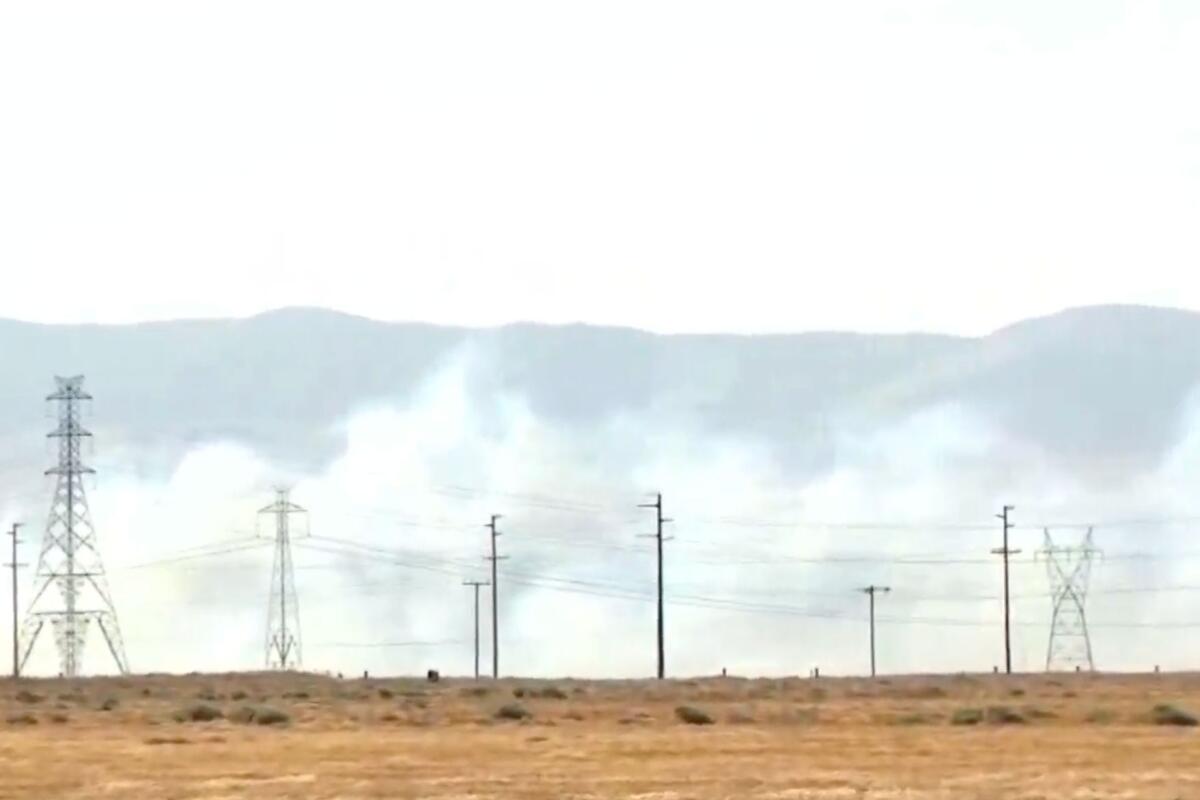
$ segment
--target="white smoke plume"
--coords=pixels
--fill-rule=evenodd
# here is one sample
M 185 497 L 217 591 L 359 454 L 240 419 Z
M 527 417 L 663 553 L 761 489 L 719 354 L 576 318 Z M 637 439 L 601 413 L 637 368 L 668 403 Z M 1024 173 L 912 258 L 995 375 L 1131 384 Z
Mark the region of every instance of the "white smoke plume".
M 431 667 L 453 675 L 471 671 L 472 598 L 462 579 L 487 576 L 485 521 L 500 513 L 501 672 L 534 676 L 631 677 L 654 673 L 654 568 L 652 511 L 637 508 L 661 490 L 669 518 L 666 558 L 668 671 L 672 674 L 749 674 L 862 673 L 867 667 L 866 598 L 856 590 L 870 583 L 892 587 L 879 605 L 879 667 L 892 672 L 987 670 L 1002 662 L 1000 561 L 988 551 L 1000 544 L 999 508 L 1015 504 L 1013 576 L 1015 666 L 1023 671 L 1043 668 L 1050 614 L 1045 564 L 1034 560 L 1045 524 L 1096 524 L 1095 540 L 1108 556 L 1094 565 L 1089 615 L 1097 664 L 1104 669 L 1180 668 L 1195 663 L 1200 647 L 1179 623 L 1190 623 L 1188 585 L 1192 480 L 1200 460 L 1200 428 L 1190 413 L 1176 446 L 1156 471 L 1113 485 L 1062 471 L 1035 443 L 1016 439 L 970 408 L 952 404 L 929 407 L 883 429 L 833 421 L 823 436 L 796 447 L 820 447 L 830 455 L 824 467 L 804 477 L 780 464 L 776 443 L 702 430 L 689 410 L 664 403 L 652 411 L 615 415 L 590 428 L 540 418 L 521 395 L 498 390 L 478 349 L 464 346 L 410 397 L 361 408 L 335 426 L 345 444 L 340 456 L 317 472 L 273 463 L 242 442 L 215 440 L 192 448 L 161 477 L 143 466 L 153 456 L 98 433 L 91 504 L 131 664 L 137 672 L 252 669 L 263 666 L 272 521 L 256 514 L 282 483 L 310 513 L 293 524 L 305 668 L 350 674 L 415 673 Z M 0 498 L 0 519 L 26 519 L 24 561 L 34 562 L 51 488 L 24 484 Z M 93 634 L 84 661 L 89 672 L 111 669 L 102 639 Z M 51 638 L 44 639 L 30 669 L 48 675 L 57 669 Z M 482 665 L 490 667 L 489 589 L 482 592 Z M 1076 542 L 1084 528 L 1055 527 L 1056 543 Z M 222 546 L 258 535 L 261 547 Z M 28 598 L 33 564 L 20 583 Z

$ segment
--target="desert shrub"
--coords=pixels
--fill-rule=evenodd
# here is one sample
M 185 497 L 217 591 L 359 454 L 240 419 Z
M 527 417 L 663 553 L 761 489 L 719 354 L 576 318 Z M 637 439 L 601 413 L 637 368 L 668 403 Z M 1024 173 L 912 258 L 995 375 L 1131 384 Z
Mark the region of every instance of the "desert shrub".
M 487 696 L 492 692 L 492 688 L 488 686 L 471 686 L 469 687 L 464 687 L 460 692 L 462 696 L 479 698 Z
M 1021 724 L 1026 722 L 1025 717 L 1018 712 L 1006 706 L 991 706 L 986 709 L 985 718 L 988 723 L 1000 725 L 1007 724 Z
M 216 692 L 210 687 L 206 687 L 197 692 L 196 698 L 203 701 L 211 702 L 215 702 L 220 699 Z
M 575 721 L 582 721 L 586 718 L 581 712 L 574 710 L 569 710 L 562 715 L 564 719 Z
M 87 698 L 81 693 L 77 691 L 72 692 L 62 693 L 57 696 L 59 701 L 78 704 L 83 704 L 87 702 Z
M 517 687 L 512 690 L 512 695 L 516 698 L 521 699 L 525 697 L 529 694 L 528 690 L 524 687 Z
M 815 688 L 809 691 L 810 700 L 817 702 L 827 699 L 828 695 L 827 689 L 819 688 Z
M 281 696 L 285 699 L 296 699 L 305 700 L 310 698 L 309 692 L 300 690 L 302 691 L 285 692 Z M 354 695 L 352 699 L 357 699 L 359 700 L 366 699 L 365 695 L 360 693 Z
M 248 696 L 247 692 L 239 689 L 231 693 L 230 699 L 234 701 L 240 701 L 245 700 Z
M 150 697 L 152 693 L 150 688 L 146 687 L 141 690 L 141 695 L 144 697 Z
M 687 724 L 694 725 L 710 725 L 714 723 L 713 718 L 707 713 L 695 707 L 683 705 L 676 708 L 675 713 L 678 719 Z
M 1025 689 L 1021 688 L 1015 688 L 1010 690 L 1009 695 L 1015 697 L 1023 697 L 1026 693 Z
M 563 700 L 568 699 L 568 694 L 558 687 L 553 685 L 532 689 L 527 692 L 529 696 L 535 698 L 544 699 Z
M 378 694 L 380 698 L 385 699 L 390 699 L 394 697 L 394 692 L 386 687 L 382 687 L 378 689 Z
M 1092 724 L 1110 724 L 1116 721 L 1118 715 L 1110 709 L 1095 709 L 1088 713 L 1085 718 L 1085 722 Z
M 291 722 L 291 718 L 287 713 L 271 707 L 261 706 L 255 709 L 254 716 L 254 723 L 262 726 L 285 725 Z
M 980 709 L 974 708 L 960 708 L 953 713 L 950 719 L 951 725 L 976 725 L 982 722 L 984 718 L 984 713 Z
M 508 720 L 523 720 L 531 717 L 530 712 L 522 705 L 515 703 L 510 703 L 502 706 L 495 712 L 494 718 Z
M 53 713 L 48 716 L 49 721 L 54 724 L 65 724 L 69 722 L 69 718 L 68 715 L 61 713 Z
M 383 722 L 397 722 L 400 720 L 399 716 L 391 712 L 386 712 L 379 716 L 379 720 Z
M 266 726 L 275 725 L 284 725 L 290 723 L 290 716 L 284 712 L 268 706 L 241 706 L 230 715 L 231 721 L 245 725 L 254 724 Z
M 44 700 L 43 696 L 24 689 L 17 692 L 15 696 L 15 700 L 20 703 L 27 704 L 35 704 L 40 703 Z
M 931 685 L 915 687 L 903 693 L 903 696 L 912 699 L 940 699 L 947 696 L 947 692 L 942 687 Z
M 14 726 L 30 726 L 38 724 L 37 718 L 31 713 L 27 712 L 9 715 L 6 720 L 6 724 Z
M 217 707 L 204 703 L 196 703 L 179 710 L 174 715 L 175 720 L 179 722 L 208 722 L 224 718 L 223 712 Z
M 1188 726 L 1196 726 L 1199 722 L 1194 715 L 1180 708 L 1167 704 L 1161 704 L 1154 707 L 1152 717 L 1154 724 L 1159 725 Z
M 99 709 L 102 711 L 111 711 L 115 709 L 119 706 L 119 700 L 115 697 L 111 696 L 108 697 L 100 704 Z

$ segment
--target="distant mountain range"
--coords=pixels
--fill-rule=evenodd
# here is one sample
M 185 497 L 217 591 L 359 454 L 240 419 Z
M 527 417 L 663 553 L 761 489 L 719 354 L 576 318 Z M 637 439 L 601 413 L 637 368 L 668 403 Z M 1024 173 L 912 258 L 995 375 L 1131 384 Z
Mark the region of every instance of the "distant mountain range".
M 402 402 L 457 349 L 469 346 L 474 354 L 470 391 L 480 397 L 509 391 L 525 397 L 535 415 L 567 425 L 590 426 L 619 413 L 646 413 L 687 419 L 701 431 L 758 437 L 777 449 L 781 463 L 809 467 L 831 425 L 873 428 L 930 405 L 962 403 L 1017 440 L 1035 442 L 1050 457 L 1077 465 L 1117 462 L 1134 468 L 1151 464 L 1177 439 L 1182 412 L 1200 377 L 1200 314 L 1173 309 L 1109 306 L 1076 309 L 1016 324 L 981 338 L 815 332 L 786 335 L 657 335 L 629 329 L 521 324 L 483 330 L 379 322 L 324 310 L 285 309 L 242 320 L 179 321 L 122 326 L 42 325 L 0 320 L 0 441 L 19 451 L 38 440 L 47 426 L 41 397 L 50 391 L 54 374 L 84 373 L 96 399 L 93 426 L 133 443 L 151 446 L 168 458 L 193 441 L 220 436 L 242 441 L 277 459 L 314 468 L 341 449 L 330 424 L 368 403 Z

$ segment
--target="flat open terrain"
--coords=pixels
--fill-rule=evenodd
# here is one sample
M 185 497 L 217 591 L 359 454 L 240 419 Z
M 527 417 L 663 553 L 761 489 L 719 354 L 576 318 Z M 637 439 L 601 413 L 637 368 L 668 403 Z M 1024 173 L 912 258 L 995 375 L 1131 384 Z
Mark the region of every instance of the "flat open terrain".
M 955 798 L 1183 798 L 1200 796 L 1200 732 L 1164 706 L 1200 713 L 1200 675 L 1091 676 L 1084 675 L 896 677 L 878 679 L 711 679 L 664 682 L 501 681 L 341 680 L 309 675 L 237 675 L 0 682 L 0 798 L 141 798 L 203 800 L 242 798 Z M 677 709 L 685 704 L 710 715 L 713 725 L 685 724 Z M 528 712 L 523 720 L 496 716 L 508 704 L 513 717 Z

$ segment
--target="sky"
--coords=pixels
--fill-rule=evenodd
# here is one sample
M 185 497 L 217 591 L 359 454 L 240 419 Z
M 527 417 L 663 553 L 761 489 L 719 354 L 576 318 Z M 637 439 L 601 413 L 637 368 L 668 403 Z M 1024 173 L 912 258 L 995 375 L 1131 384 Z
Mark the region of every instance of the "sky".
M 381 319 L 477 325 L 523 320 L 628 325 L 659 331 L 925 330 L 978 335 L 1019 319 L 1078 305 L 1121 301 L 1199 308 L 1200 108 L 1193 97 L 1200 66 L 1200 8 L 1188 1 L 812 2 L 310 2 L 98 3 L 7 0 L 0 16 L 0 316 L 47 322 L 122 322 L 196 316 L 240 316 L 288 305 L 324 306 Z

